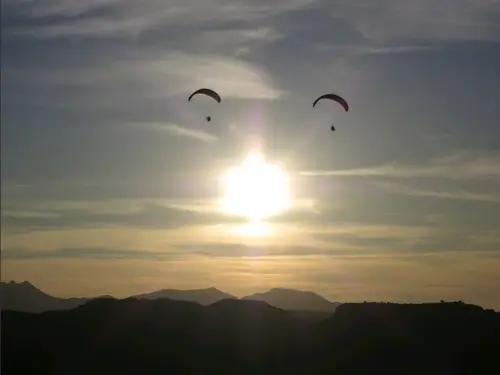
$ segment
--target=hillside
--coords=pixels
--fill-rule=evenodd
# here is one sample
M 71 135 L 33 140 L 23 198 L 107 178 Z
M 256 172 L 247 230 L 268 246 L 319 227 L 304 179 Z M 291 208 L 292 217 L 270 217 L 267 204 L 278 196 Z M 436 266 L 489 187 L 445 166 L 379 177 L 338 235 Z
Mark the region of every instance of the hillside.
M 375 303 L 369 304 L 343 304 L 328 319 L 316 323 L 298 318 L 291 313 L 260 301 L 225 299 L 208 306 L 186 301 L 163 299 L 151 300 L 128 298 L 123 300 L 96 299 L 71 310 L 33 314 L 9 311 L 2 313 L 2 373 L 10 375 L 36 373 L 40 375 L 58 373 L 85 374 L 187 374 L 212 373 L 221 374 L 337 374 L 381 374 L 385 375 L 416 374 L 454 375 L 499 373 L 498 349 L 500 345 L 500 313 L 461 303 L 405 305 Z

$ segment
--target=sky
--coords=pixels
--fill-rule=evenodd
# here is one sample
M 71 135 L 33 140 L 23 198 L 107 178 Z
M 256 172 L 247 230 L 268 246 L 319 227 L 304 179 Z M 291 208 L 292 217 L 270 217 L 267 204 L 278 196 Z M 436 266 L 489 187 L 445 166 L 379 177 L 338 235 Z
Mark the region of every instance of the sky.
M 2 9 L 1 183 L 2 187 L 2 280 L 30 281 L 43 290 L 59 297 L 110 294 L 120 297 L 165 288 L 193 289 L 213 286 L 239 296 L 278 287 L 312 290 L 331 300 L 416 302 L 457 299 L 500 310 L 500 84 L 500 0 L 175 0 L 3 0 Z M 264 157 L 288 172 L 292 202 L 289 209 L 266 220 L 267 233 L 252 236 L 244 219 L 221 211 L 217 203 L 221 196 L 220 176 L 230 167 L 241 163 L 259 139 Z M 313 99 L 329 91 L 343 96 L 350 104 L 349 112 L 326 100 L 312 108 Z M 224 98 L 220 104 L 200 96 L 188 102 L 188 94 L 201 87 L 213 88 Z

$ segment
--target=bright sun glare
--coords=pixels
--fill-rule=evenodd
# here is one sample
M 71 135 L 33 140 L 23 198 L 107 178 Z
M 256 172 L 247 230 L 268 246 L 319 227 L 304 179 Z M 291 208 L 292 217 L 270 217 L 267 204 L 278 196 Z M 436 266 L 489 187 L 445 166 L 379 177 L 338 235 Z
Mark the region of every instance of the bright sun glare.
M 287 209 L 290 203 L 289 183 L 287 175 L 279 166 L 266 163 L 263 157 L 258 154 L 250 154 L 242 164 L 229 170 L 223 177 L 224 195 L 222 202 L 222 206 L 223 210 L 231 214 L 242 216 L 253 221 L 258 221 L 280 213 Z

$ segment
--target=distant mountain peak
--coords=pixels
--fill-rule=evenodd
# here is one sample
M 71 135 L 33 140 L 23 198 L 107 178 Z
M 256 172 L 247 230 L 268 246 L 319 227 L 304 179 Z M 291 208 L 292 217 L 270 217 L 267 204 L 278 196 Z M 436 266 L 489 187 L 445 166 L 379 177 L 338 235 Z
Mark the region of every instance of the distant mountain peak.
M 160 292 L 215 292 L 224 293 L 218 289 L 214 287 L 207 287 L 209 288 L 189 289 L 180 289 L 166 288 L 160 289 L 153 291 L 153 293 Z
M 261 295 L 280 295 L 290 297 L 302 298 L 307 297 L 319 298 L 323 300 L 327 301 L 327 299 L 314 292 L 310 291 L 291 289 L 289 288 L 277 287 L 271 289 L 266 292 L 255 293 L 254 296 Z
M 86 299 L 76 298 L 66 299 L 54 297 L 40 290 L 28 281 L 18 282 L 10 281 L 1 283 L 1 297 L 2 309 L 6 310 L 10 310 L 30 312 L 40 312 L 50 310 L 63 310 L 73 308 L 86 301 Z
M 279 287 L 275 287 L 269 290 L 272 291 L 291 291 L 295 292 L 296 291 L 300 291 L 302 290 L 290 289 L 292 288 Z
M 1 284 L 18 285 L 33 286 L 34 288 L 33 284 L 32 284 L 28 281 L 17 282 L 13 280 L 11 280 L 7 282 L 1 282 Z
M 210 287 L 203 290 L 205 290 L 215 292 L 220 292 L 222 291 L 217 288 L 212 286 L 213 287 Z
M 243 299 L 247 299 L 264 301 L 273 306 L 275 306 L 285 310 L 333 312 L 335 308 L 338 304 L 331 302 L 314 292 L 310 291 L 304 291 L 291 289 L 287 288 L 277 287 L 269 290 L 269 291 L 261 293 L 256 293 L 249 296 L 243 297 Z
M 290 293 L 298 294 L 296 293 L 307 294 L 312 294 L 320 296 L 316 293 L 311 291 L 305 290 L 299 290 L 288 288 L 280 287 L 276 287 L 271 289 L 267 292 L 282 293 Z
M 151 299 L 166 298 L 176 300 L 181 300 L 195 302 L 204 305 L 209 305 L 224 299 L 235 299 L 235 297 L 229 294 L 225 293 L 214 287 L 210 287 L 203 289 L 180 290 L 172 289 L 164 289 L 143 294 L 133 296 L 134 298 L 143 299 Z
M 28 281 L 19 282 L 13 281 L 1 282 L 2 292 L 2 308 L 20 311 L 37 312 L 51 310 L 63 310 L 75 307 L 92 299 L 116 299 L 109 295 L 96 296 L 92 298 L 57 298 L 43 292 Z M 275 287 L 266 292 L 254 294 L 240 299 L 245 301 L 249 300 L 258 301 L 283 310 L 290 310 L 306 312 L 333 312 L 338 303 L 332 303 L 312 291 L 303 291 L 282 287 Z M 162 289 L 132 296 L 129 298 L 154 300 L 159 299 L 167 299 L 194 302 L 206 306 L 225 300 L 241 300 L 213 286 L 207 288 L 182 290 L 176 289 Z M 231 302 L 224 302 L 223 305 L 240 306 Z M 248 304 L 252 306 L 261 304 Z
M 18 289 L 22 289 L 26 291 L 35 291 L 41 293 L 43 293 L 40 289 L 36 288 L 33 284 L 28 281 L 17 282 L 13 280 L 12 280 L 8 282 L 1 282 L 1 285 L 3 285 L 7 288 L 11 289 L 14 288 Z

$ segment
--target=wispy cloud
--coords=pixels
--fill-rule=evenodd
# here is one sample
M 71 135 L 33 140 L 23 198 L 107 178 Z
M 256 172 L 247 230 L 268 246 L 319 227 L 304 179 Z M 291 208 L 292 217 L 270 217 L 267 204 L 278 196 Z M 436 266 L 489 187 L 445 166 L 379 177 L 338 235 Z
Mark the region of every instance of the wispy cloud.
M 418 251 L 422 253 L 434 253 L 440 251 L 435 244 L 450 239 L 431 227 L 426 228 L 398 226 L 379 226 L 375 225 L 363 227 L 353 224 L 341 228 L 331 227 L 329 231 L 316 234 L 306 241 L 273 241 L 271 232 L 269 237 L 258 238 L 246 237 L 228 232 L 225 237 L 218 235 L 201 239 L 193 234 L 200 233 L 194 227 L 186 230 L 183 239 L 170 242 L 164 240 L 169 237 L 173 237 L 171 233 L 162 233 L 158 230 L 145 231 L 142 235 L 155 239 L 147 245 L 141 242 L 118 246 L 121 241 L 125 241 L 130 235 L 124 227 L 117 233 L 116 229 L 101 230 L 101 239 L 76 241 L 90 231 L 84 229 L 53 232 L 46 232 L 44 246 L 33 242 L 40 232 L 31 239 L 25 235 L 9 238 L 2 250 L 4 259 L 37 259 L 60 258 L 87 259 L 165 259 L 188 258 L 194 256 L 228 258 L 241 257 L 256 258 L 270 256 L 288 257 L 303 256 L 351 256 L 370 255 L 375 257 L 390 254 L 409 254 Z M 467 238 L 468 243 L 474 243 L 488 248 L 488 244 L 498 243 L 499 238 L 491 233 L 490 237 Z M 457 241 L 464 241 L 466 234 L 449 233 Z M 451 248 L 447 251 L 457 251 L 463 249 Z M 281 230 L 274 228 L 270 230 Z
M 74 17 L 88 12 L 93 10 L 120 3 L 120 0 L 84 0 L 75 2 L 70 0 L 44 0 L 40 1 L 22 0 L 4 0 L 4 6 L 11 7 L 16 6 L 23 9 L 24 13 L 34 18 L 41 18 L 49 16 L 61 16 Z
M 496 180 L 500 180 L 500 153 L 495 151 L 489 152 L 477 152 L 463 151 L 444 157 L 431 159 L 427 163 L 419 165 L 405 165 L 396 163 L 360 168 L 340 170 L 319 170 L 303 171 L 299 173 L 304 176 L 351 176 L 368 177 L 373 176 L 403 178 L 433 178 L 470 180 L 475 179 Z
M 198 50 L 223 50 L 238 56 L 240 56 L 250 52 L 253 47 L 266 45 L 278 41 L 286 35 L 273 28 L 264 26 L 259 26 L 254 28 L 233 28 L 218 30 L 213 30 L 203 31 L 197 39 L 194 47 Z
M 108 228 L 120 226 L 143 228 L 160 228 L 164 229 L 203 225 L 232 225 L 247 222 L 245 218 L 230 216 L 221 210 L 218 198 L 206 199 L 133 199 L 129 199 L 74 201 L 33 201 L 25 203 L 20 202 L 7 202 L 2 213 L 2 226 L 5 231 L 12 233 L 25 233 L 35 231 L 65 230 L 89 228 Z M 270 222 L 277 224 L 294 222 L 298 216 L 308 218 L 314 209 L 307 200 L 297 199 L 287 212 L 283 213 L 282 217 L 270 218 Z M 319 222 L 325 218 L 318 217 L 313 223 Z
M 229 218 L 224 213 L 205 210 L 188 209 L 184 206 L 175 208 L 157 202 L 153 203 L 144 202 L 138 204 L 130 202 L 120 210 L 113 210 L 111 206 L 106 210 L 95 210 L 96 204 L 76 206 L 48 208 L 44 211 L 39 211 L 37 215 L 27 215 L 24 210 L 2 212 L 2 226 L 6 231 L 19 232 L 25 232 L 47 230 L 86 228 L 110 228 L 119 225 L 140 228 L 180 228 L 186 226 L 216 224 L 222 222 L 237 222 L 243 219 Z M 100 202 L 101 205 L 106 206 L 106 202 Z
M 15 31 L 19 34 L 28 34 L 40 37 L 98 37 L 135 35 L 145 30 L 173 25 L 191 25 L 196 24 L 202 27 L 208 23 L 230 21 L 251 22 L 315 5 L 325 14 L 331 14 L 332 22 L 339 18 L 347 21 L 367 39 L 379 42 L 407 39 L 454 40 L 491 40 L 500 38 L 500 29 L 498 25 L 500 7 L 496 1 L 478 0 L 422 0 L 417 3 L 397 0 L 382 1 L 350 0 L 334 0 L 327 2 L 321 2 L 314 0 L 291 0 L 287 1 L 271 0 L 264 2 L 249 0 L 235 2 L 230 0 L 149 0 L 138 2 L 134 0 L 82 0 L 77 2 L 66 0 L 34 1 L 5 0 L 3 5 L 8 13 L 14 11 L 36 19 L 58 16 L 58 22 L 27 27 Z
M 416 52 L 437 51 L 443 47 L 435 45 L 401 45 L 377 47 L 366 45 L 337 45 L 320 43 L 315 45 L 316 49 L 320 51 L 333 51 L 356 55 L 385 54 L 399 54 Z
M 355 28 L 364 35 L 367 39 L 379 42 L 398 41 L 412 39 L 449 41 L 500 40 L 500 31 L 498 20 L 500 16 L 500 5 L 497 1 L 479 0 L 470 1 L 466 0 L 424 0 L 417 2 L 394 0 L 383 1 L 347 0 L 339 0 L 335 2 L 341 9 L 331 9 L 332 17 L 337 18 L 341 17 L 351 21 Z
M 99 87 L 107 96 L 108 102 L 110 92 L 116 88 L 116 98 L 122 98 L 126 95 L 136 98 L 148 98 L 172 96 L 188 93 L 198 87 L 214 87 L 225 98 L 252 99 L 277 99 L 286 93 L 275 86 L 270 76 L 264 68 L 237 58 L 218 54 L 189 54 L 181 51 L 144 53 L 140 56 L 132 56 L 124 52 L 116 51 L 104 57 L 95 56 L 84 66 L 49 67 L 32 72 L 28 70 L 13 68 L 9 70 L 13 79 L 26 80 L 45 88 L 52 87 L 70 87 L 81 90 Z M 134 90 L 123 90 L 123 84 L 134 84 Z M 96 97 L 96 92 L 92 89 L 92 95 Z
M 155 252 L 140 250 L 139 251 L 119 249 L 113 249 L 92 247 L 86 248 L 68 248 L 52 250 L 44 250 L 14 249 L 2 249 L 2 258 L 8 260 L 35 259 L 100 259 L 104 260 L 135 259 L 147 259 L 151 260 L 174 259 L 181 256 L 185 257 L 186 254 L 174 251 L 168 252 Z
M 316 0 L 290 0 L 286 2 L 275 0 L 263 2 L 257 2 L 249 0 L 243 0 L 236 3 L 229 0 L 149 0 L 138 2 L 134 0 L 115 1 L 111 0 L 93 0 L 77 2 L 62 0 L 33 2 L 29 1 L 9 1 L 6 5 L 9 9 L 34 18 L 42 18 L 54 16 L 64 17 L 61 21 L 48 24 L 27 27 L 14 31 L 14 33 L 48 38 L 61 37 L 110 37 L 136 35 L 143 31 L 158 27 L 197 25 L 201 27 L 212 22 L 237 21 L 245 22 L 259 20 L 307 6 Z M 77 14 L 82 17 L 73 19 Z
M 500 202 L 500 153 L 496 151 L 461 151 L 442 157 L 431 158 L 426 162 L 419 164 L 407 164 L 395 163 L 350 169 L 330 170 L 315 170 L 299 172 L 302 176 L 314 178 L 345 177 L 369 178 L 370 185 L 394 194 L 454 200 L 464 200 L 496 203 Z M 406 182 L 394 182 L 395 179 L 400 181 L 405 180 Z
M 18 191 L 32 188 L 32 185 L 26 184 L 21 184 L 13 182 L 7 181 L 2 181 L 1 184 L 1 188 L 2 194 L 9 193 L 14 191 Z
M 440 49 L 438 46 L 419 46 L 417 45 L 413 46 L 409 45 L 407 46 L 371 47 L 360 48 L 354 49 L 354 53 L 365 54 L 391 54 L 404 53 L 426 51 L 432 51 Z
M 137 124 L 141 127 L 147 129 L 152 129 L 166 132 L 174 136 L 177 136 L 191 138 L 203 142 L 208 143 L 212 143 L 217 141 L 217 137 L 205 131 L 198 129 L 190 128 L 174 124 L 147 123 L 145 124 Z
M 487 193 L 483 192 L 481 193 L 458 189 L 450 190 L 424 189 L 404 184 L 383 182 L 378 182 L 374 184 L 393 193 L 415 196 L 430 197 L 457 200 L 466 200 L 487 202 L 496 203 L 500 203 L 500 193 Z
M 279 99 L 285 92 L 276 88 L 271 84 L 272 80 L 265 70 L 257 65 L 249 63 L 243 60 L 221 55 L 191 55 L 181 52 L 169 53 L 163 60 L 158 60 L 151 63 L 150 67 L 160 74 L 168 74 L 175 77 L 185 90 L 191 90 L 195 87 L 215 87 L 220 94 L 224 97 L 243 99 Z

